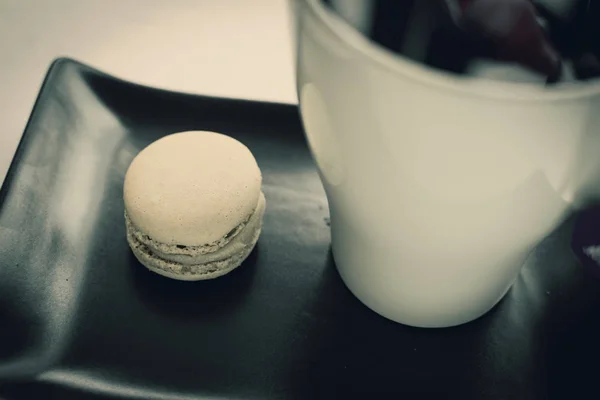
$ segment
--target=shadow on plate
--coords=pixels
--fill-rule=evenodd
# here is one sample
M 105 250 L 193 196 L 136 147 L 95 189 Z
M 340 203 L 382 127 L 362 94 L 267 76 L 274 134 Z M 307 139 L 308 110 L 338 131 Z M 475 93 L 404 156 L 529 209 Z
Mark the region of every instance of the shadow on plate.
M 33 320 L 28 320 L 25 316 L 26 314 L 9 307 L 10 302 L 6 301 L 0 295 L 0 380 L 3 378 L 1 373 L 3 365 L 19 358 L 28 347 L 36 343 L 37 339 L 34 330 L 38 324 Z
M 242 304 L 252 285 L 256 270 L 259 256 L 259 244 L 255 248 L 241 266 L 224 276 L 212 280 L 196 281 L 180 281 L 167 278 L 152 272 L 138 262 L 134 255 L 130 252 L 130 262 L 133 287 L 146 306 L 155 311 L 166 314 L 170 317 L 191 318 L 209 315 L 221 315 L 236 308 Z

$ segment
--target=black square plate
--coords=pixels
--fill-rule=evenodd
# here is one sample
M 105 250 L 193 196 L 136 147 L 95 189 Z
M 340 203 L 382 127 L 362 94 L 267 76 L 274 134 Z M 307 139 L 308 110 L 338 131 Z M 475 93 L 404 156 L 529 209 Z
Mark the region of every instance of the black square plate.
M 569 248 L 572 220 L 545 241 L 533 255 L 507 298 L 485 317 L 461 327 L 438 330 L 415 329 L 385 320 L 362 305 L 343 285 L 330 257 L 326 199 L 304 139 L 296 107 L 292 106 L 186 95 L 153 89 L 121 81 L 73 61 L 60 58 L 50 69 L 0 195 L 0 399 L 186 399 L 207 398 L 240 399 L 401 398 L 511 399 L 600 398 L 596 384 L 600 351 L 600 286 L 576 261 Z M 172 281 L 151 273 L 138 264 L 128 249 L 124 229 L 122 195 L 123 176 L 130 162 L 142 148 L 165 134 L 194 129 L 220 131 L 239 139 L 253 151 L 262 170 L 268 204 L 263 232 L 256 250 L 240 269 L 219 280 L 193 283 Z

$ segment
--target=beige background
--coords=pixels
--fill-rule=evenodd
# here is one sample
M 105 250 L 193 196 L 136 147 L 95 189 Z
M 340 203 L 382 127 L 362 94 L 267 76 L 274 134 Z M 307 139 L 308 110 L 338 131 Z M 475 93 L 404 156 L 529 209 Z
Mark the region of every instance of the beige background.
M 122 78 L 167 89 L 218 96 L 296 103 L 293 70 L 292 46 L 286 0 L 0 0 L 0 184 L 3 181 L 45 73 L 52 60 L 59 56 L 68 56 L 79 60 Z

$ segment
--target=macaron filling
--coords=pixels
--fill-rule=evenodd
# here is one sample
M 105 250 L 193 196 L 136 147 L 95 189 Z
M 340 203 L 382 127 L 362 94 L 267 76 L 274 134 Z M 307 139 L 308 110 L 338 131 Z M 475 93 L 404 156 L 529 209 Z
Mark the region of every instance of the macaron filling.
M 241 264 L 249 254 L 254 246 L 250 246 L 244 252 L 239 252 L 228 258 L 221 260 L 198 264 L 185 264 L 160 258 L 150 250 L 147 246 L 142 243 L 137 241 L 131 234 L 127 236 L 137 258 L 143 257 L 146 265 L 151 260 L 152 269 L 168 277 L 178 279 L 193 278 L 203 276 L 207 278 L 215 278 L 227 274 Z M 255 243 L 260 235 L 260 229 L 257 229 L 254 233 L 252 241 Z M 143 256 L 138 253 L 139 251 Z
M 137 258 L 145 265 L 152 265 L 152 269 L 160 270 L 163 275 L 179 279 L 193 279 L 203 275 L 208 279 L 226 274 L 242 263 L 255 246 L 262 228 L 262 220 L 266 206 L 264 195 L 261 193 L 258 203 L 253 213 L 249 216 L 233 230 L 220 240 L 206 245 L 192 246 L 187 246 L 183 249 L 177 245 L 169 245 L 157 242 L 144 233 L 140 232 L 126 214 L 127 238 L 129 243 Z
M 168 244 L 157 241 L 148 235 L 140 231 L 131 220 L 126 211 L 125 212 L 125 217 L 127 228 L 132 227 L 132 232 L 136 239 L 140 242 L 152 249 L 163 254 L 176 255 L 176 254 L 194 256 L 207 254 L 216 252 L 228 244 L 243 230 L 254 213 L 247 216 L 245 220 L 238 225 L 223 237 L 211 243 L 203 245 L 192 246 L 177 244 Z

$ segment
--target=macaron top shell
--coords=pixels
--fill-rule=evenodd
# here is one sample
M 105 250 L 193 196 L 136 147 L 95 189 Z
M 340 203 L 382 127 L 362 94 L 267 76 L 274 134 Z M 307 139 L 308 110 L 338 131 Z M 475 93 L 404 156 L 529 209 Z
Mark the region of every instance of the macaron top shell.
M 166 244 L 193 246 L 209 244 L 222 238 L 250 216 L 257 206 L 261 190 L 262 178 L 260 170 L 253 155 L 247 147 L 235 139 L 218 133 L 202 131 L 191 131 L 169 135 L 151 144 L 140 152 L 131 164 L 125 176 L 124 191 L 124 200 L 127 213 L 133 224 L 153 239 Z

